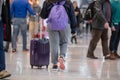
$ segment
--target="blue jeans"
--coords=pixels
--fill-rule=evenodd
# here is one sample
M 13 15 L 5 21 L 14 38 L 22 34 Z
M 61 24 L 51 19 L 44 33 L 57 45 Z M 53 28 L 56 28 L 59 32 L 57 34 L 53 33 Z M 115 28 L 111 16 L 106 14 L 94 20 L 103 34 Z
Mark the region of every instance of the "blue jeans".
M 116 53 L 118 49 L 120 37 L 120 21 L 118 25 L 114 25 L 116 30 L 117 31 L 112 31 L 112 34 L 110 40 L 110 47 L 109 45 L 110 51 L 111 51 Z
M 13 31 L 12 44 L 13 49 L 16 49 L 17 46 L 16 45 L 17 38 L 19 33 L 19 30 L 21 30 L 21 32 L 23 40 L 22 39 L 23 45 L 23 50 L 28 49 L 26 48 L 27 44 L 27 28 L 26 19 L 24 18 L 14 18 L 13 25 Z
M 71 32 L 70 25 L 67 26 L 65 30 L 62 30 L 58 31 L 52 30 L 49 28 L 49 24 L 48 23 L 48 28 L 49 36 L 50 40 L 49 38 L 50 42 L 50 46 L 51 56 L 52 62 L 53 64 L 57 64 L 58 60 L 58 56 L 59 54 L 58 53 L 60 52 L 60 56 L 63 57 L 65 57 L 66 56 L 67 48 L 70 37 Z
M 4 38 L 3 33 L 3 25 L 1 19 L 0 21 L 0 71 L 5 70 L 5 54 L 3 48 L 3 36 Z

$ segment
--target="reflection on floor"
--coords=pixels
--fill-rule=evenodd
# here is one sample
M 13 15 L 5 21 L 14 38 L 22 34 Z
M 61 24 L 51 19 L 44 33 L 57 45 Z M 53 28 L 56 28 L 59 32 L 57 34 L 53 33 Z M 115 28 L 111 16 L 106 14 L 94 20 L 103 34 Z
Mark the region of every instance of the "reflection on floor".
M 10 51 L 7 53 L 6 54 L 7 70 L 12 73 L 12 76 L 7 80 L 120 80 L 120 62 L 119 58 L 118 60 L 111 61 L 113 60 L 104 60 L 101 47 L 100 42 L 99 42 L 97 47 L 95 51 L 95 56 L 99 57 L 100 58 L 96 60 L 92 59 L 86 58 L 86 55 L 90 39 L 90 35 L 86 36 L 86 34 L 84 37 L 80 38 L 78 38 L 78 44 L 71 44 L 70 42 L 66 59 L 66 67 L 65 71 L 63 71 L 55 72 L 51 71 L 51 65 L 50 65 L 48 70 L 44 68 L 45 69 L 40 69 L 34 68 L 36 69 L 31 69 L 29 56 L 29 52 L 27 53 L 23 53 L 22 50 L 21 46 L 22 46 L 21 42 L 18 42 L 18 50 L 16 54 L 12 54 Z M 29 48 L 29 43 L 28 46 Z M 119 53 L 120 55 L 120 50 Z

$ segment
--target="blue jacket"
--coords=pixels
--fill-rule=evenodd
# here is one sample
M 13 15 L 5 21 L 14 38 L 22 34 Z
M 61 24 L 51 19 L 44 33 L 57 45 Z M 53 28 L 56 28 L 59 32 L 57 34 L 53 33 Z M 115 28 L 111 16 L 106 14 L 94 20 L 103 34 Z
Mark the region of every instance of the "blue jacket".
M 10 12 L 11 16 L 12 19 L 12 17 L 17 18 L 26 18 L 27 14 L 27 11 L 31 12 L 30 13 L 30 14 L 35 15 L 36 14 L 32 9 L 29 3 L 28 4 L 28 0 L 14 0 L 11 6 Z

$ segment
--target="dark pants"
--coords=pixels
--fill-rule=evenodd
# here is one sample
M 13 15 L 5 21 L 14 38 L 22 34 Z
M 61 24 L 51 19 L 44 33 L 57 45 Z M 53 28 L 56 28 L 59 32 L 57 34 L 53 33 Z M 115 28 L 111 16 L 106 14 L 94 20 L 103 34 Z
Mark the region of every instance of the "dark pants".
M 0 71 L 5 70 L 5 56 L 3 44 L 3 27 L 1 19 L 0 22 Z
M 114 25 L 116 30 L 117 31 L 112 31 L 112 34 L 110 40 L 110 47 L 109 45 L 110 51 L 111 51 L 116 53 L 118 49 L 119 42 L 120 38 L 120 22 L 118 25 Z
M 76 35 L 71 37 L 71 40 L 72 44 L 74 40 L 76 44 L 77 42 L 77 40 Z
M 104 30 L 92 29 L 92 38 L 89 45 L 88 52 L 89 57 L 90 56 L 94 56 L 94 51 L 96 48 L 98 41 L 101 39 L 102 48 L 103 52 L 104 57 L 105 56 L 109 54 L 108 41 L 108 30 Z

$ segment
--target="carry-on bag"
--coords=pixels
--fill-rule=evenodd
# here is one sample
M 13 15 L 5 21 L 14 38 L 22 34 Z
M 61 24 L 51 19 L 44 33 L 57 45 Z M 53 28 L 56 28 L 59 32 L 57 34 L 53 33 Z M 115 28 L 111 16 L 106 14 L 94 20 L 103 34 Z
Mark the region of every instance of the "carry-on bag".
M 46 66 L 47 69 L 49 64 L 50 50 L 49 39 L 47 39 L 43 36 L 42 35 L 41 33 L 45 31 L 42 31 L 41 28 L 42 28 L 44 24 L 43 23 L 43 19 L 42 21 L 42 25 L 40 26 L 40 36 L 42 37 L 38 38 L 33 38 L 30 43 L 30 64 L 32 69 L 34 67 L 32 66 L 37 66 L 38 68 L 42 68 L 42 66 Z

